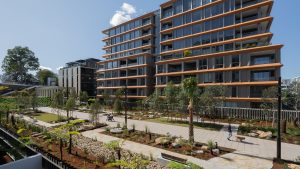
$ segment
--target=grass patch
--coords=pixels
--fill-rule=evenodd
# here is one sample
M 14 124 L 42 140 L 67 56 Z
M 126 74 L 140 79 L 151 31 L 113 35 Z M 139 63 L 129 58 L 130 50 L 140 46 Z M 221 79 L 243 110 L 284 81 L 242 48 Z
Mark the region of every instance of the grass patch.
M 164 118 L 158 118 L 154 119 L 149 119 L 145 121 L 160 123 L 164 124 L 168 124 L 180 126 L 187 127 L 189 126 L 189 122 L 188 121 L 174 120 L 171 121 Z M 195 122 L 193 123 L 195 128 L 208 129 L 208 130 L 219 131 L 223 128 L 223 125 L 219 124 L 209 123 L 205 123 Z
M 61 116 L 60 119 L 57 114 L 47 113 L 39 113 L 32 115 L 38 120 L 43 121 L 48 123 L 55 122 L 65 121 L 66 119 L 66 117 L 65 116 Z

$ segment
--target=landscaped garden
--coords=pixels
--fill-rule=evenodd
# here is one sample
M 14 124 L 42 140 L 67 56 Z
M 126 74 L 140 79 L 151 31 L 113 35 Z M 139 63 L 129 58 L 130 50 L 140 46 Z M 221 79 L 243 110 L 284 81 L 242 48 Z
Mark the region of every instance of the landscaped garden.
M 135 130 L 134 124 L 131 129 L 121 128 L 119 124 L 116 128 L 108 128 L 102 133 L 104 134 L 120 138 L 155 147 L 182 154 L 195 157 L 196 158 L 207 160 L 211 158 L 226 154 L 234 151 L 234 150 L 218 146 L 216 142 L 212 141 L 212 140 L 205 144 L 197 142 L 191 144 L 189 141 L 179 137 L 172 136 L 168 134 L 167 135 L 163 135 L 152 133 L 146 126 L 144 131 L 139 131 Z
M 55 114 L 49 113 L 33 113 L 32 116 L 33 117 L 38 120 L 43 121 L 49 123 L 54 123 L 67 121 L 67 118 L 64 116 L 59 116 Z
M 186 120 L 175 119 L 175 120 L 164 118 L 157 118 L 155 119 L 148 119 L 147 121 L 159 123 L 174 125 L 182 126 L 187 127 L 189 126 L 189 122 Z M 199 128 L 206 129 L 210 130 L 219 131 L 225 126 L 220 124 L 215 123 L 199 122 L 194 122 L 193 124 L 195 128 Z

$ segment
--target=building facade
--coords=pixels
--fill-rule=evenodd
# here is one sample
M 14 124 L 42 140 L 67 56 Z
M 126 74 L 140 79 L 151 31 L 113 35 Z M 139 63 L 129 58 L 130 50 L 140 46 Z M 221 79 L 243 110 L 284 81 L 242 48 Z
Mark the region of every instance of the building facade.
M 152 12 L 139 17 L 115 27 L 102 31 L 107 36 L 103 40 L 106 44 L 104 48 L 106 54 L 102 57 L 107 60 L 99 62 L 100 69 L 97 71 L 98 75 L 97 84 L 98 82 L 98 96 L 102 97 L 105 93 L 114 97 L 118 89 L 121 89 L 127 87 L 128 98 L 133 99 L 140 99 L 144 98 L 153 92 L 155 85 L 155 55 L 158 54 L 159 44 L 159 24 L 158 11 L 155 12 Z
M 78 96 L 81 92 L 86 91 L 90 97 L 96 96 L 96 85 L 97 87 L 96 78 L 96 71 L 98 68 L 97 62 L 101 61 L 97 59 L 89 58 L 91 59 L 80 60 L 73 62 L 71 62 L 67 63 L 65 67 L 60 69 L 59 72 L 58 81 L 59 87 L 67 87 L 74 88 Z
M 273 18 L 270 14 L 273 4 L 273 0 L 170 0 L 160 6 L 159 14 L 154 13 L 154 17 L 161 20 L 158 22 L 152 22 L 154 29 L 158 27 L 159 35 L 153 34 L 160 43 L 153 43 L 154 47 L 158 53 L 151 53 L 155 61 L 155 87 L 162 95 L 165 86 L 168 82 L 172 82 L 177 85 L 181 83 L 184 78 L 191 77 L 195 77 L 198 81 L 198 87 L 204 87 L 214 85 L 221 85 L 226 86 L 226 101 L 225 106 L 242 107 L 258 107 L 262 100 L 262 91 L 267 88 L 272 86 L 276 86 L 282 65 L 280 49 L 284 46 L 270 43 L 273 35 L 270 30 Z M 117 34 L 121 32 L 123 24 L 106 30 L 107 38 L 103 40 L 106 42 L 116 35 L 107 33 L 107 31 L 115 30 Z M 115 54 L 115 50 L 113 49 L 104 56 L 107 63 Z M 116 54 L 128 52 L 120 47 Z M 100 76 L 98 81 L 105 81 L 106 77 Z M 134 26 L 132 30 L 139 30 L 139 26 Z M 125 58 L 136 56 L 129 53 Z M 149 74 L 146 78 L 153 78 Z M 118 59 L 124 58 L 121 54 Z M 120 69 L 117 63 L 115 68 Z M 150 93 L 141 93 L 146 96 Z M 108 70 L 104 66 L 103 71 Z M 128 21 L 131 23 L 136 20 Z M 136 77 L 130 78 L 136 80 Z M 101 83 L 104 87 L 107 85 Z

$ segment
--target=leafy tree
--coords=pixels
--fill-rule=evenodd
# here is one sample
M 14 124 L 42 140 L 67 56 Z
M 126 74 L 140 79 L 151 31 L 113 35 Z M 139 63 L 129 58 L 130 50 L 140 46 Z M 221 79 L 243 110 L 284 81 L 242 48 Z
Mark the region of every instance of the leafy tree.
M 278 102 L 276 98 L 278 97 L 278 88 L 274 86 L 272 87 L 270 87 L 264 90 L 263 89 L 262 95 L 262 99 L 263 101 L 261 105 L 261 108 L 265 110 L 266 114 L 270 111 L 272 111 L 273 112 L 272 123 L 273 128 L 275 125 L 275 111 L 273 111 L 277 108 Z
M 37 111 L 36 108 L 38 105 L 38 99 L 35 91 L 31 91 L 29 94 L 28 100 L 30 105 L 31 105 L 32 108 L 35 113 Z
M 286 109 L 297 110 L 299 110 L 300 108 L 300 83 L 296 82 L 292 82 L 290 86 L 285 90 L 282 91 L 282 96 L 283 94 L 282 100 L 283 98 L 283 103 Z
M 115 153 L 117 154 L 118 160 L 121 160 L 121 148 L 123 144 L 123 141 L 117 140 L 115 140 L 108 143 L 105 143 L 104 146 L 105 147 L 111 151 L 112 151 L 112 156 L 114 161 L 116 161 L 115 157 Z
M 195 94 L 197 90 L 197 79 L 193 77 L 189 77 L 191 78 L 187 78 L 182 81 L 182 89 L 189 99 L 189 103 L 188 107 L 189 113 L 189 140 L 192 144 L 194 142 L 194 138 L 193 121 L 193 116 L 194 102 Z
M 167 110 L 166 108 L 167 112 L 169 110 L 174 110 L 174 105 L 176 105 L 177 88 L 174 86 L 173 82 L 168 82 L 167 85 L 164 90 L 165 100 L 167 104 Z
M 109 95 L 107 90 L 104 90 L 103 96 L 103 100 L 104 104 L 106 107 L 109 106 L 111 98 L 110 99 L 110 95 Z
M 2 68 L 5 74 L 6 79 L 5 80 L 18 83 L 26 83 L 24 84 L 32 83 L 34 78 L 33 79 L 33 75 L 28 72 L 33 71 L 39 70 L 37 69 L 40 67 L 38 58 L 36 58 L 34 54 L 28 47 L 24 47 L 16 46 L 16 47 L 12 49 L 8 49 L 7 54 L 4 59 L 2 64 Z
M 27 91 L 18 91 L 20 92 L 16 92 L 16 101 L 19 111 L 20 112 L 21 112 L 25 109 L 27 108 L 30 103 L 28 97 L 29 99 L 29 92 Z
M 67 100 L 66 105 L 65 107 L 67 112 L 67 118 L 69 123 L 70 113 L 73 109 L 74 111 L 75 105 L 75 99 L 72 97 L 71 97 Z
M 54 111 L 56 111 L 57 114 L 59 119 L 61 118 L 61 113 L 60 115 L 61 110 L 64 106 L 64 98 L 63 91 L 61 90 L 57 91 L 59 92 L 54 93 L 54 95 L 52 97 L 51 102 L 51 106 Z
M 144 100 L 144 103 L 147 104 L 152 111 L 160 112 L 162 110 L 162 106 L 164 102 L 164 100 L 160 97 L 158 89 L 156 89 L 153 93 Z
M 129 160 L 118 160 L 110 164 L 112 166 L 120 166 L 125 169 L 147 169 L 147 165 L 151 162 L 148 160 L 144 159 L 140 156 L 135 156 Z
M 50 78 L 54 78 L 58 79 L 57 78 L 56 74 L 49 70 L 45 69 L 41 69 L 37 72 L 36 76 L 38 79 L 40 84 L 43 85 L 47 85 L 47 79 Z
M 214 112 L 216 107 L 221 106 L 222 106 L 223 102 L 225 98 L 225 94 L 226 88 L 223 86 L 207 86 L 204 90 L 204 91 L 200 98 L 201 103 L 204 105 L 204 111 L 208 112 L 211 117 L 212 118 L 213 118 Z
M 93 102 L 90 107 L 90 121 L 95 124 L 97 123 L 99 118 L 99 114 L 101 113 L 101 106 L 98 100 L 96 100 L 94 104 Z
M 113 110 L 118 114 L 120 114 L 122 110 L 122 103 L 121 101 L 122 89 L 118 89 L 116 92 L 115 97 Z
M 87 103 L 89 98 L 88 93 L 86 91 L 82 91 L 80 94 L 80 101 L 83 102 Z

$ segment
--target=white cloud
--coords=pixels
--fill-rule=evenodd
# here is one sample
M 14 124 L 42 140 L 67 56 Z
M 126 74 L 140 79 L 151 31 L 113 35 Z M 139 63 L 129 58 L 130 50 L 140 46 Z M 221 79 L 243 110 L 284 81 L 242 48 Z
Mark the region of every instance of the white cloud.
M 127 3 L 123 3 L 122 8 L 121 6 L 122 11 L 126 12 L 128 14 L 132 14 L 136 13 L 136 11 L 135 7 L 134 7 L 131 5 Z
M 48 70 L 52 71 L 52 68 L 43 66 L 40 66 L 39 69 L 44 70 Z
M 111 25 L 114 26 L 118 25 L 127 21 L 131 19 L 132 18 L 131 15 L 135 13 L 136 13 L 136 8 L 131 5 L 127 3 L 123 3 L 123 6 L 122 4 L 121 10 L 116 11 L 116 12 L 111 19 L 110 22 Z

